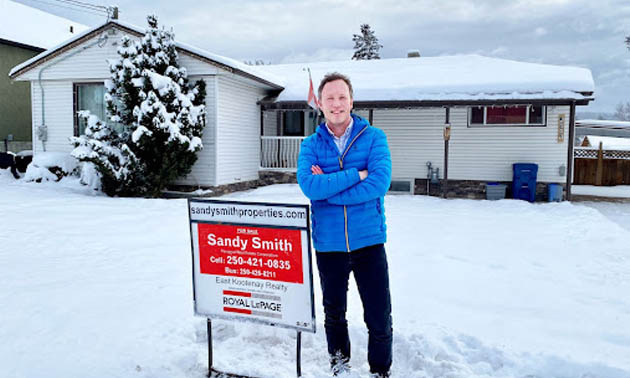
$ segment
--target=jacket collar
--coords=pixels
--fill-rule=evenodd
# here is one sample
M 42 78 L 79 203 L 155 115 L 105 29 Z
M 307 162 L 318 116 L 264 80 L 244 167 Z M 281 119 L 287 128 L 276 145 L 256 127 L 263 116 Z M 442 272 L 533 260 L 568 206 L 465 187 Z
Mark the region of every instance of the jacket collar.
M 370 126 L 367 120 L 351 112 L 351 116 L 354 122 L 349 139 L 349 141 L 353 140 L 358 133 L 365 128 Z M 333 141 L 332 137 L 328 131 L 326 126 L 325 121 L 319 125 L 316 131 L 323 138 L 331 143 L 336 148 Z

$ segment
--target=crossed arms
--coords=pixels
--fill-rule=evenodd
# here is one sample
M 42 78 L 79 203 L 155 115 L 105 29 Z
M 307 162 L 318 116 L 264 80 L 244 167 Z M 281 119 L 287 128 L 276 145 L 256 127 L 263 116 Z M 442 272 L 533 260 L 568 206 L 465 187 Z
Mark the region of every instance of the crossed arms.
M 366 202 L 384 196 L 389 188 L 391 177 L 391 159 L 385 134 L 378 129 L 368 155 L 366 172 L 360 172 L 355 168 L 329 173 L 325 173 L 319 168 L 315 153 L 312 146 L 308 144 L 302 145 L 298 161 L 297 179 L 302 190 L 307 197 L 312 200 L 323 200 L 336 205 L 351 205 Z M 363 180 L 362 173 L 366 176 Z

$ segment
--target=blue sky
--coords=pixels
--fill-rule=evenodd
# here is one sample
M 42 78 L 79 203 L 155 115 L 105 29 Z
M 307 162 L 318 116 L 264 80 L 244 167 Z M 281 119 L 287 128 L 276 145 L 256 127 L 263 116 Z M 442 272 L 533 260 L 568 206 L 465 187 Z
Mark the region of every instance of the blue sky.
M 241 60 L 261 59 L 266 62 L 281 63 L 349 59 L 352 54 L 352 33 L 358 33 L 360 23 L 369 23 L 384 47 L 381 51 L 381 58 L 404 57 L 409 49 L 418 49 L 423 56 L 431 56 L 473 53 L 515 60 L 585 67 L 592 71 L 596 86 L 596 101 L 581 111 L 612 112 L 618 102 L 630 101 L 630 52 L 624 44 L 625 37 L 630 34 L 630 1 L 612 0 L 455 0 L 435 1 L 413 0 L 380 1 L 364 0 L 301 0 L 209 1 L 117 0 L 121 20 L 144 27 L 146 14 L 156 14 L 161 24 L 174 29 L 177 39 L 212 52 Z M 104 17 L 75 10 L 56 0 L 17 0 L 91 26 L 105 21 Z M 112 5 L 104 2 L 88 1 L 93 4 Z

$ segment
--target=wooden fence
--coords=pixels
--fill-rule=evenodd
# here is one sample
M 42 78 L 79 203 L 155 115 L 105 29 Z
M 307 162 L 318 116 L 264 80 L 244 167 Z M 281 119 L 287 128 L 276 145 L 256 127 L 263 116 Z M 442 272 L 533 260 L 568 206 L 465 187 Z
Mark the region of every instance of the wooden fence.
M 573 184 L 582 185 L 613 186 L 616 185 L 630 185 L 630 151 L 618 150 L 603 150 L 601 143 L 599 148 L 582 148 L 576 147 L 574 150 L 574 171 Z

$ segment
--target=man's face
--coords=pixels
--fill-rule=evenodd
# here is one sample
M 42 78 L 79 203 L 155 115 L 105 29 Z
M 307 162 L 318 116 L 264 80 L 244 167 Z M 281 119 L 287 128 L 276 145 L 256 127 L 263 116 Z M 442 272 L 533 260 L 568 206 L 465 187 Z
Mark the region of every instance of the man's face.
M 327 122 L 330 127 L 335 127 L 346 126 L 350 118 L 350 112 L 353 106 L 353 100 L 350 94 L 349 88 L 345 81 L 340 79 L 326 83 L 322 89 L 321 100 L 320 98 L 321 107 Z

